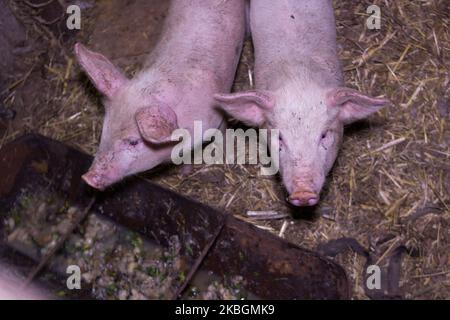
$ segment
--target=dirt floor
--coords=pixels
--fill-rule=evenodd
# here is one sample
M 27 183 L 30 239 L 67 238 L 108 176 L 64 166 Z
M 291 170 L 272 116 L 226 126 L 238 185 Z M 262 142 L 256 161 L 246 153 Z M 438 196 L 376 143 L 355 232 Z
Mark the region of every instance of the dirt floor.
M 298 245 L 312 249 L 333 239 L 348 238 L 354 239 L 369 252 L 373 262 L 387 270 L 396 262 L 402 267 L 399 275 L 390 273 L 388 281 L 400 280 L 398 296 L 410 299 L 450 299 L 450 160 L 450 90 L 449 86 L 450 48 L 450 3 L 446 1 L 343 0 L 335 2 L 339 50 L 347 85 L 373 95 L 384 95 L 394 103 L 391 107 L 365 121 L 347 128 L 342 149 L 323 193 L 320 205 L 312 210 L 291 208 L 285 201 L 286 194 L 279 179 L 259 176 L 259 166 L 195 166 L 191 168 L 169 168 L 145 175 L 148 179 L 205 203 L 246 219 L 276 234 L 285 229 L 281 236 Z M 50 12 L 58 12 L 56 0 L 43 7 L 31 4 L 41 1 L 26 2 L 10 0 L 10 4 L 19 20 L 27 29 L 27 52 L 21 56 L 20 71 L 11 75 L 8 87 L 1 92 L 1 105 L 18 113 L 14 120 L 0 119 L 1 145 L 26 132 L 37 132 L 73 145 L 93 155 L 98 145 L 104 111 L 99 96 L 73 58 L 72 48 L 75 41 L 80 41 L 110 58 L 130 76 L 139 68 L 157 40 L 169 3 L 163 0 L 97 1 L 75 1 L 83 7 L 81 32 L 66 32 L 61 26 L 60 16 L 52 17 Z M 356 300 L 369 298 L 362 286 L 365 258 L 351 250 L 334 258 L 345 267 L 353 286 L 353 296 Z M 251 43 L 247 40 L 233 90 L 250 89 L 249 75 L 253 62 Z M 273 210 L 290 215 L 286 219 L 253 222 L 246 217 L 247 210 Z M 368 30 L 365 25 L 366 9 L 371 4 L 380 5 L 382 14 L 381 30 Z M 398 254 L 403 247 L 406 254 Z M 56 6 L 53 11 L 47 7 Z

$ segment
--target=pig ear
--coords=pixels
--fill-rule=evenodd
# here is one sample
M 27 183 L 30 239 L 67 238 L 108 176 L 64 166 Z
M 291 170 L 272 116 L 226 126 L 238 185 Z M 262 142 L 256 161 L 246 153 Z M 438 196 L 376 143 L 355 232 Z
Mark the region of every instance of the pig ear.
M 120 87 L 128 80 L 107 58 L 100 54 L 89 50 L 80 43 L 75 43 L 75 53 L 78 61 L 98 90 L 107 97 L 111 98 L 119 87 Z
M 382 98 L 374 98 L 363 94 L 356 90 L 348 88 L 337 88 L 327 94 L 327 105 L 331 107 L 337 107 L 341 108 L 339 115 L 341 121 L 346 125 L 365 118 L 390 104 L 389 100 Z
M 232 117 L 248 125 L 258 127 L 262 126 L 266 120 L 265 113 L 273 109 L 275 102 L 272 94 L 268 91 L 256 90 L 249 91 L 230 94 L 215 94 L 214 97 L 224 111 Z
M 136 112 L 135 117 L 140 133 L 145 140 L 155 144 L 165 143 L 171 141 L 171 136 L 173 131 L 178 128 L 177 117 L 174 111 L 168 106 L 154 106 L 142 108 Z

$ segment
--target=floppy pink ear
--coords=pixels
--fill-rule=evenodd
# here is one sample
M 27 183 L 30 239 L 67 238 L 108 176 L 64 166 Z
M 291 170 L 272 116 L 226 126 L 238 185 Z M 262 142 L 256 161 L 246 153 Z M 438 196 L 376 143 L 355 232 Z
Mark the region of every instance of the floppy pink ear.
M 262 126 L 266 120 L 265 113 L 273 109 L 275 102 L 274 98 L 270 92 L 259 90 L 250 91 L 228 94 L 216 94 L 213 96 L 223 110 L 232 117 L 248 125 L 258 127 Z
M 177 117 L 175 112 L 168 106 L 163 105 L 159 106 L 154 106 L 142 108 L 136 112 L 135 117 L 140 133 L 145 140 L 155 144 L 165 143 L 171 141 L 171 136 L 173 131 L 178 128 Z
M 389 100 L 382 98 L 374 98 L 363 94 L 355 89 L 345 88 L 338 88 L 331 91 L 327 94 L 327 105 L 331 107 L 336 107 L 340 108 L 339 117 L 344 124 L 348 124 L 365 118 L 376 112 L 389 104 Z
M 128 80 L 106 57 L 101 54 L 91 51 L 81 44 L 76 42 L 75 47 L 75 52 L 77 59 L 95 86 L 101 93 L 110 98 L 113 96 L 117 89 L 123 85 Z

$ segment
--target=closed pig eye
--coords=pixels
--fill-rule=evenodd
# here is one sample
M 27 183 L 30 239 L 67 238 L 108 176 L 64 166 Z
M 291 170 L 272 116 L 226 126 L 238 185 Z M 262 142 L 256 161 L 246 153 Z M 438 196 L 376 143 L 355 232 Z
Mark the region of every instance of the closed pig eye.
M 129 143 L 130 145 L 135 146 L 139 143 L 139 140 L 131 140 Z
M 128 139 L 124 139 L 124 143 L 125 143 L 130 146 L 134 147 L 138 145 L 142 140 L 139 138 L 126 138 Z

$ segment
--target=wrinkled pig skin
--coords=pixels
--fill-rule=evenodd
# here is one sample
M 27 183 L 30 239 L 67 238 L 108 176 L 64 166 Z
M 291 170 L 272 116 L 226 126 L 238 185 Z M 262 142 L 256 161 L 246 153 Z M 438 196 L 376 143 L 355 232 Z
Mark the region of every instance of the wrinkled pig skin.
M 104 56 L 88 49 L 81 44 L 75 44 L 76 56 L 80 64 L 98 90 L 104 95 L 105 116 L 100 144 L 92 166 L 82 178 L 92 187 L 102 190 L 127 176 L 148 170 L 162 163 L 170 161 L 171 151 L 174 144 L 171 140 L 171 132 L 177 128 L 187 129 L 193 135 L 194 121 L 202 121 L 203 130 L 220 127 L 224 124 L 223 114 L 217 107 L 213 95 L 219 92 L 230 92 L 239 59 L 246 29 L 245 14 L 245 0 L 173 0 L 166 19 L 163 33 L 157 45 L 147 59 L 143 69 L 133 79 L 129 79 Z
M 343 134 L 343 126 L 371 115 L 389 103 L 386 99 L 372 98 L 355 90 L 343 87 L 343 78 L 337 51 L 335 20 L 331 0 L 285 0 L 281 1 L 263 0 L 252 0 L 250 7 L 250 27 L 255 50 L 255 78 L 256 90 L 231 94 L 224 93 L 215 96 L 222 109 L 232 117 L 252 126 L 280 130 L 280 171 L 285 186 L 289 194 L 288 201 L 295 206 L 311 206 L 316 205 L 327 174 L 332 167 L 338 153 Z

